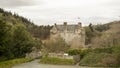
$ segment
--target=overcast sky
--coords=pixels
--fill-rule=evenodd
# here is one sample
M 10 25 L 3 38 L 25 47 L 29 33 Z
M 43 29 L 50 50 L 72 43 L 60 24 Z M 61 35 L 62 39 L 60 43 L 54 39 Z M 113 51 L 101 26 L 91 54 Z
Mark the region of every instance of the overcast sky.
M 83 25 L 88 25 L 90 23 L 98 24 L 102 23 L 106 23 L 111 21 L 120 19 L 120 0 L 1 0 L 0 3 L 0 7 L 6 9 L 4 10 L 11 11 L 17 13 L 22 16 L 26 17 L 32 20 L 35 24 L 40 25 L 51 25 L 55 23 L 60 24 L 61 24 L 65 21 L 69 23 L 70 24 L 77 24 L 78 22 L 82 22 Z

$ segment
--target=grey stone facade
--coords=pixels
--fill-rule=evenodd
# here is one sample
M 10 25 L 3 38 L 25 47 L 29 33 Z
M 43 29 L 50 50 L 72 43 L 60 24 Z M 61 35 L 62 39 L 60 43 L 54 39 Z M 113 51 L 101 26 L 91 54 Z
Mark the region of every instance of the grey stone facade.
M 71 48 L 74 49 L 84 48 L 85 46 L 85 31 L 80 22 L 78 24 L 74 25 L 75 24 L 70 25 L 66 24 L 68 23 L 66 22 L 65 21 L 63 25 L 60 25 L 54 24 L 53 28 L 49 31 L 51 32 L 50 38 L 54 38 L 59 36 L 59 37 L 63 38 L 68 45 L 70 45 Z

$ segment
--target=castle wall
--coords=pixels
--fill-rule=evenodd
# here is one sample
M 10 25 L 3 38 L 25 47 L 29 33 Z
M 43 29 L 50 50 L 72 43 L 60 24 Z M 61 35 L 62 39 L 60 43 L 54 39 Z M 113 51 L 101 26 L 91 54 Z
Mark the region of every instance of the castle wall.
M 66 40 L 64 41 L 69 45 L 70 45 L 71 48 L 74 49 L 84 48 L 85 46 L 85 32 L 83 28 L 82 27 L 78 29 L 76 29 L 73 31 L 67 31 L 66 29 L 63 31 L 59 31 L 59 30 L 55 33 L 50 35 L 52 36 L 50 38 L 60 37 L 64 39 L 62 40 Z M 55 31 L 55 30 L 51 30 L 54 31 Z M 55 27 L 53 28 L 55 29 Z M 66 28 L 67 28 L 67 27 L 66 26 Z
M 65 42 L 69 44 L 71 41 L 72 40 L 78 35 L 74 33 L 60 33 L 60 35 L 65 41 Z
M 65 41 L 65 42 L 71 46 L 71 48 L 76 49 L 83 48 L 84 46 L 84 40 L 83 42 L 84 38 L 82 36 L 76 33 L 60 33 L 60 35 Z

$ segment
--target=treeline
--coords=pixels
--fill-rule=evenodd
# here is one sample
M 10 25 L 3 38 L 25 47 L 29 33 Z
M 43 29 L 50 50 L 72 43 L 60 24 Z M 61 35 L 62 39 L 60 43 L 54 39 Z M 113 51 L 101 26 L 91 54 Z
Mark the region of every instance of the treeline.
M 10 23 L 14 25 L 18 23 L 21 23 L 25 25 L 26 26 L 26 30 L 30 32 L 32 35 L 33 36 L 40 39 L 45 39 L 49 38 L 50 33 L 50 29 L 53 27 L 48 25 L 49 26 L 38 26 L 36 25 L 28 19 L 18 15 L 18 14 L 10 12 L 11 11 L 7 12 L 9 11 L 4 11 L 1 7 L 0 9 L 0 18 L 5 21 L 5 22 Z
M 49 38 L 50 34 L 50 29 L 53 27 L 48 25 L 49 26 L 30 26 L 30 24 L 27 28 L 27 29 L 33 36 L 42 40 Z

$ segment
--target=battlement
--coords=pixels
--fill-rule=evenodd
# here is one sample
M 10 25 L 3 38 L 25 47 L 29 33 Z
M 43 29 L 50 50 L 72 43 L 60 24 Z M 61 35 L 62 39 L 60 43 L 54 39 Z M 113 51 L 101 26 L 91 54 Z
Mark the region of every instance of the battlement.
M 59 25 L 58 23 L 58 26 L 55 22 L 54 26 L 54 30 L 55 29 L 60 32 L 68 31 L 69 32 L 76 32 L 74 31 L 78 30 L 82 28 L 82 26 L 81 22 L 78 22 L 78 24 L 69 24 L 68 26 L 67 22 L 64 22 L 63 25 Z

